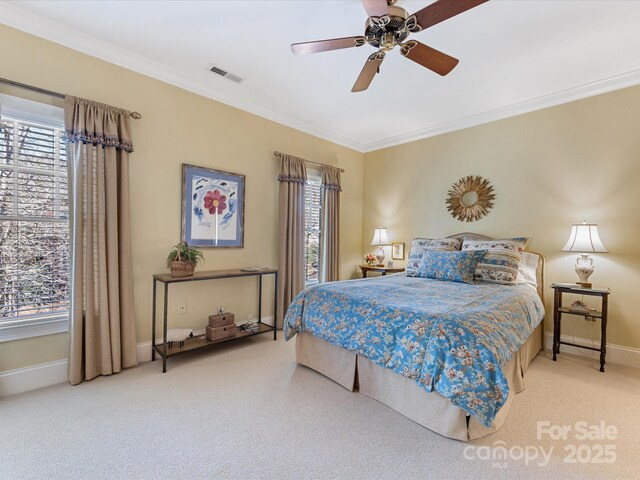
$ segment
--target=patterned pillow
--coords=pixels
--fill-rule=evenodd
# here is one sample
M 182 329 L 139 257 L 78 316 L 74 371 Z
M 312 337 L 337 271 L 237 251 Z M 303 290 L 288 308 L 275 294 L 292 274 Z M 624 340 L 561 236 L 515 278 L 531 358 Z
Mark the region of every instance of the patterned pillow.
M 424 253 L 426 251 L 459 251 L 462 243 L 459 239 L 451 238 L 436 239 L 420 238 L 415 238 L 412 242 L 412 246 L 408 257 L 408 261 L 405 270 L 407 276 L 415 276 L 417 272 Z
M 466 283 L 473 283 L 474 277 L 474 272 L 479 261 L 482 259 L 486 252 L 485 250 L 471 250 L 467 251 L 425 251 L 416 275 L 418 277 L 455 282 Z
M 487 251 L 482 260 L 478 262 L 474 276 L 475 280 L 508 285 L 515 285 L 516 282 L 521 255 L 528 241 L 527 237 L 516 237 L 518 238 L 493 240 L 474 240 L 465 238 L 462 245 L 462 251 L 479 250 L 485 250 Z

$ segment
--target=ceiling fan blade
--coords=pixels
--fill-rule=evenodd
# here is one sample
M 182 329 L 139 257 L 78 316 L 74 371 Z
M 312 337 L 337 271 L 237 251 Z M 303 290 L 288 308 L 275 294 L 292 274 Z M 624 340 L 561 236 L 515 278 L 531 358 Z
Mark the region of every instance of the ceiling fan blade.
M 374 77 L 378 72 L 381 64 L 385 57 L 385 53 L 381 51 L 378 51 L 369 56 L 364 66 L 351 91 L 354 92 L 358 92 L 366 90 L 371 83 Z
M 291 47 L 292 52 L 296 55 L 300 55 L 342 49 L 363 46 L 366 42 L 366 38 L 363 36 L 355 36 L 351 37 L 348 37 L 333 39 L 299 43 L 292 44 Z
M 459 60 L 446 54 L 414 40 L 411 40 L 402 45 L 401 52 L 402 55 L 442 76 L 446 75 L 458 64 Z
M 388 5 L 387 0 L 362 0 L 363 5 L 369 17 L 381 17 L 385 15 L 389 15 L 390 13 Z
M 411 31 L 416 31 L 423 30 L 464 12 L 475 7 L 487 2 L 489 0 L 438 0 L 413 14 L 407 21 L 408 25 L 412 25 L 411 17 L 415 17 L 415 21 L 419 27 L 413 27 Z

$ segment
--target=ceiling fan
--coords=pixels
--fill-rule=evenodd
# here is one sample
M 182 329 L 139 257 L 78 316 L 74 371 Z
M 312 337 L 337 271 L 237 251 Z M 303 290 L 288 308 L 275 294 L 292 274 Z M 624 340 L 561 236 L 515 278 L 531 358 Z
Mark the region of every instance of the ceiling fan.
M 361 0 L 369 18 L 365 21 L 365 35 L 291 44 L 292 52 L 297 55 L 370 45 L 377 49 L 367 60 L 351 91 L 359 92 L 367 89 L 380 68 L 387 52 L 399 45 L 401 55 L 443 76 L 448 74 L 458 64 L 459 60 L 424 44 L 414 40 L 405 41 L 410 33 L 415 33 L 430 27 L 488 1 L 489 0 L 438 0 L 410 16 L 403 8 L 395 6 L 396 0 Z

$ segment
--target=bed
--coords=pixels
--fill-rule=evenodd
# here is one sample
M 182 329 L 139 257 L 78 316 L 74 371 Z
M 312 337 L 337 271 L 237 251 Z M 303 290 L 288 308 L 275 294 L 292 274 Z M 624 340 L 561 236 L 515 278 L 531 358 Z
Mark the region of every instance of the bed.
M 285 317 L 285 335 L 288 340 L 296 336 L 296 361 L 330 378 L 343 387 L 375 399 L 434 432 L 453 439 L 466 441 L 494 433 L 504 424 L 515 395 L 524 389 L 523 377 L 530 363 L 542 348 L 543 290 L 544 258 L 536 254 L 535 273 L 536 285 L 524 284 L 510 286 L 491 284 L 465 284 L 410 277 L 400 274 L 368 279 L 334 282 L 310 287 L 296 297 Z M 491 240 L 481 235 L 465 233 L 446 238 Z

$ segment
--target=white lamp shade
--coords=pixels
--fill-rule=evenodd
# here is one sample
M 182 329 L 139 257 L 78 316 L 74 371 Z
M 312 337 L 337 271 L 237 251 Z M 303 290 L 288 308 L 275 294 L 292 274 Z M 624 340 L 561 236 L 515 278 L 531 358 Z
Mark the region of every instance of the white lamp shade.
M 389 237 L 388 239 L 387 228 L 380 227 L 375 229 L 371 245 L 377 246 L 388 245 L 390 244 Z
M 572 225 L 569 238 L 562 250 L 565 251 L 585 253 L 607 253 L 608 251 L 603 244 L 599 237 L 597 224 L 588 224 L 584 222 L 581 224 L 576 224 Z

